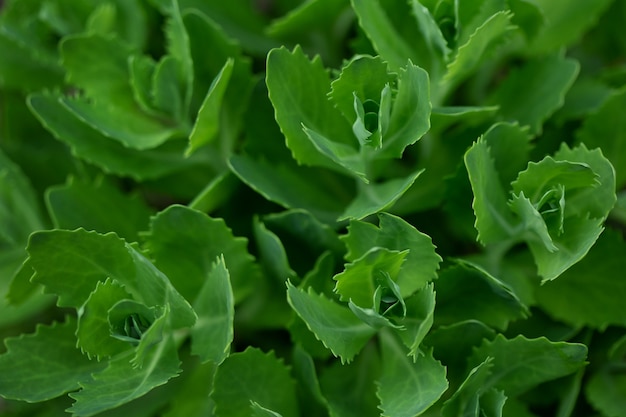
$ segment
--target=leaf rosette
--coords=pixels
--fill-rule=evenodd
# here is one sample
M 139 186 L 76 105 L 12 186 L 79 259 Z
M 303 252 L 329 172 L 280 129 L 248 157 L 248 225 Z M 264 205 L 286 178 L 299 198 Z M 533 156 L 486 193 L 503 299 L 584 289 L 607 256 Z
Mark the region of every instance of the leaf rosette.
M 494 159 L 486 135 L 478 140 L 465 155 L 465 162 L 474 194 L 473 207 L 476 218 L 475 226 L 478 232 L 478 240 L 485 245 L 504 244 L 506 248 L 518 242 L 525 242 L 532 253 L 539 272 L 544 281 L 552 280 L 583 258 L 603 231 L 603 223 L 616 201 L 615 188 L 615 173 L 612 166 L 599 149 L 589 150 L 583 143 L 573 149 L 565 144 L 552 156 L 548 156 L 538 162 L 530 162 L 525 170 L 521 171 L 513 182 L 507 199 L 497 168 L 498 161 Z

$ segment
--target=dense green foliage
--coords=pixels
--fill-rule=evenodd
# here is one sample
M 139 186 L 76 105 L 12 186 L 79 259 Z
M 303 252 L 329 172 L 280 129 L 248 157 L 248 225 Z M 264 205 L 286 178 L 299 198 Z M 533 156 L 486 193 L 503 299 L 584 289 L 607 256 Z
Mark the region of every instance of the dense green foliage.
M 626 242 L 626 36 L 626 2 L 619 0 L 235 0 L 10 0 L 0 3 L 0 306 L 0 416 L 206 416 L 453 417 L 626 416 Z

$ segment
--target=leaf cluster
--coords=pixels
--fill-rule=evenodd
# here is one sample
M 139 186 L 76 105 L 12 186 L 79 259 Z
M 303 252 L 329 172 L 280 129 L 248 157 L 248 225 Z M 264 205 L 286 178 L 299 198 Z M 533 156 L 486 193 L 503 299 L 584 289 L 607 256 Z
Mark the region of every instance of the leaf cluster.
M 622 35 L 626 4 L 618 0 L 544 0 L 328 0 L 229 2 L 190 0 L 7 0 L 0 3 L 0 331 L 0 414 L 10 416 L 247 416 L 532 417 L 625 416 L 626 316 L 625 310 L 626 228 L 626 122 L 626 44 Z

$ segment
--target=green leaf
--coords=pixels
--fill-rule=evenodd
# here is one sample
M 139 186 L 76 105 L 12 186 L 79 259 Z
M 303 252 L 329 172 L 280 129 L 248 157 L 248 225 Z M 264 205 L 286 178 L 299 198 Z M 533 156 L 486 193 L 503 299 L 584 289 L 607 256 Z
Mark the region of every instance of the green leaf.
M 360 220 L 370 215 L 387 209 L 393 206 L 398 199 L 411 187 L 417 178 L 422 174 L 423 170 L 421 170 L 402 178 L 397 178 L 388 180 L 384 182 L 367 184 L 363 183 L 359 183 L 358 192 L 357 196 L 348 206 L 337 220 L 339 221 L 351 219 L 355 219 Z
M 282 283 L 286 280 L 296 278 L 297 274 L 290 266 L 286 251 L 279 237 L 265 226 L 256 216 L 253 221 L 253 226 L 254 234 L 260 256 L 261 261 L 268 274 L 278 282 Z
M 587 347 L 581 344 L 561 342 L 551 342 L 544 337 L 535 339 L 528 339 L 521 335 L 511 339 L 507 339 L 501 334 L 491 341 L 486 341 L 475 350 L 469 361 L 471 366 L 475 366 L 489 357 L 493 357 L 493 366 L 491 374 L 483 384 L 484 388 L 493 387 L 504 390 L 506 395 L 515 396 L 524 392 L 540 384 L 575 372 L 586 364 Z
M 191 345 L 192 353 L 198 355 L 203 362 L 211 361 L 217 364 L 221 363 L 228 355 L 234 335 L 233 325 L 234 317 L 234 300 L 228 272 L 222 255 L 214 264 L 197 297 L 193 304 L 194 309 L 199 317 L 191 331 Z
M 377 285 L 385 273 L 395 279 L 407 255 L 408 250 L 401 251 L 395 250 L 391 250 L 381 247 L 374 247 L 352 263 L 346 264 L 344 271 L 334 276 L 333 279 L 336 281 L 335 292 L 340 295 L 342 301 L 352 301 L 359 306 L 367 308 L 373 307 L 378 308 L 372 304 Z
M 389 120 L 389 127 L 382 139 L 382 149 L 376 153 L 376 158 L 400 158 L 406 147 L 415 143 L 430 129 L 431 104 L 429 75 L 426 71 L 409 61 L 399 71 L 397 83 L 397 93 L 393 103 Z
M 108 312 L 118 301 L 131 297 L 121 285 L 114 281 L 108 279 L 97 283 L 95 288 L 83 305 L 79 310 L 78 317 L 78 324 L 76 332 L 77 343 L 75 344 L 89 357 L 94 357 L 99 360 L 104 357 L 110 357 L 129 349 L 130 345 L 118 339 L 112 337 L 112 330 L 108 318 Z
M 527 62 L 522 68 L 513 70 L 495 92 L 492 101 L 500 106 L 500 114 L 506 120 L 518 121 L 522 126 L 529 125 L 533 133 L 541 133 L 543 123 L 558 109 L 563 105 L 565 95 L 578 75 L 579 65 L 576 60 L 565 58 L 559 54 L 553 54 L 547 57 Z
M 526 198 L 523 192 L 519 196 L 514 194 L 510 202 L 511 209 L 521 220 L 521 226 L 524 230 L 524 237 L 529 244 L 537 248 L 541 248 L 542 253 L 545 252 L 553 253 L 558 251 L 558 247 L 554 244 L 545 221 L 541 214 L 533 204 L 530 199 Z M 561 220 L 557 229 L 563 231 L 563 220 Z M 563 195 L 563 189 L 561 195 Z
M 178 358 L 174 341 L 170 336 L 151 349 L 148 353 L 143 367 L 137 369 L 129 360 L 129 356 L 122 356 L 110 361 L 107 368 L 101 372 L 94 374 L 92 379 L 80 383 L 82 389 L 78 392 L 69 395 L 76 401 L 67 411 L 81 417 L 88 417 L 119 406 L 129 402 L 146 394 L 155 388 L 166 383 L 180 372 Z
M 114 230 L 121 237 L 133 241 L 137 241 L 139 231 L 146 229 L 151 211 L 137 195 L 127 195 L 100 176 L 92 184 L 70 177 L 65 185 L 51 187 L 46 192 L 46 203 L 55 227 L 69 230 L 81 227 L 103 233 Z
M 253 400 L 251 403 L 251 409 L 252 413 L 251 415 L 255 417 L 282 417 L 281 414 L 265 408 Z
M 178 61 L 172 55 L 166 55 L 157 63 L 152 73 L 150 94 L 153 107 L 164 114 L 169 116 L 178 123 L 181 123 L 186 115 L 183 103 L 183 93 L 179 84 Z
M 397 332 L 405 345 L 409 350 L 409 354 L 415 359 L 419 352 L 420 345 L 431 329 L 433 323 L 434 317 L 436 298 L 432 283 L 425 287 L 405 300 L 406 306 L 406 313 L 405 317 L 397 321 L 399 325 L 403 326 L 404 330 Z
M 494 160 L 495 168 L 500 178 L 503 189 L 508 189 L 510 185 L 518 176 L 519 172 L 527 168 L 530 157 L 531 141 L 532 136 L 529 132 L 527 127 L 522 127 L 517 124 L 513 124 L 504 122 L 500 122 L 491 126 L 482 138 L 486 143 Z
M 624 361 L 620 362 L 608 362 L 604 367 L 593 374 L 586 385 L 585 390 L 585 395 L 590 404 L 603 415 L 619 417 L 623 416 L 626 405 L 626 377 L 620 370 L 624 365 Z
M 458 260 L 458 265 L 453 266 L 441 272 L 435 286 L 437 293 L 437 303 L 435 317 L 440 324 L 451 324 L 466 320 L 478 320 L 501 330 L 505 330 L 509 322 L 516 319 L 525 317 L 528 312 L 527 308 L 519 299 L 509 286 L 480 267 L 470 262 Z
M 98 282 L 111 278 L 121 284 L 136 300 L 144 303 L 148 306 L 159 306 L 170 305 L 172 314 L 171 326 L 175 328 L 190 326 L 195 322 L 196 316 L 188 302 L 176 291 L 164 274 L 160 271 L 141 254 L 114 234 L 110 233 L 104 235 L 79 229 L 74 231 L 55 230 L 38 232 L 31 235 L 28 247 L 30 264 L 36 272 L 31 281 L 44 285 L 46 292 L 58 295 L 58 306 L 80 308 L 88 298 Z
M 354 105 L 355 100 L 355 96 L 362 102 L 369 100 L 373 100 L 379 102 L 382 91 L 387 84 L 391 84 L 395 78 L 388 71 L 387 64 L 380 57 L 360 56 L 356 56 L 346 65 L 342 69 L 339 77 L 332 82 L 329 97 L 337 108 L 349 122 L 353 123 L 356 117 Z
M 166 47 L 167 55 L 173 57 L 177 66 L 178 80 L 177 85 L 182 94 L 183 115 L 187 113 L 190 103 L 194 76 L 190 45 L 190 40 L 182 18 L 180 5 L 178 0 L 173 0 L 164 29 L 166 41 Z
M 151 219 L 150 231 L 145 237 L 147 250 L 155 261 L 155 265 L 167 275 L 174 286 L 187 300 L 194 300 L 213 269 L 212 263 L 218 256 L 223 256 L 228 270 L 235 302 L 241 301 L 253 290 L 259 277 L 259 270 L 253 258 L 247 251 L 247 238 L 236 237 L 222 219 L 214 219 L 201 212 L 180 205 L 172 205 Z
M 478 232 L 478 240 L 484 245 L 504 240 L 515 234 L 516 222 L 508 207 L 505 194 L 487 143 L 484 139 L 480 139 L 465 153 L 464 160 L 471 184 L 474 197 L 472 205 L 476 219 L 475 227 Z
M 337 361 L 320 370 L 320 384 L 322 392 L 328 403 L 329 414 L 334 417 L 376 417 L 380 416 L 376 394 L 376 387 L 375 380 L 379 377 L 381 370 L 380 358 L 377 349 L 370 345 L 366 345 L 362 352 L 358 355 L 352 363 L 344 364 Z
M 421 414 L 429 408 L 441 397 L 448 387 L 448 382 L 446 378 L 446 369 L 441 363 L 434 359 L 431 352 L 419 355 L 412 360 L 406 353 L 402 345 L 389 332 L 381 332 L 382 363 L 383 369 L 378 384 L 377 395 L 381 401 L 380 407 L 385 416 L 396 417 L 411 417 Z
M 220 365 L 215 376 L 214 387 L 211 397 L 215 402 L 215 415 L 220 416 L 244 417 L 250 415 L 250 402 L 255 402 L 277 412 L 286 417 L 294 417 L 299 415 L 295 392 L 295 384 L 287 367 L 272 353 L 264 353 L 256 348 L 248 347 L 245 351 L 232 354 Z
M 456 417 L 460 416 L 475 417 L 480 417 L 481 406 L 480 401 L 483 394 L 491 388 L 485 384 L 491 375 L 493 366 L 493 358 L 487 358 L 484 362 L 473 368 L 456 392 L 445 402 L 441 411 L 443 417 Z
M 516 27 L 511 24 L 512 15 L 510 11 L 501 11 L 492 15 L 473 32 L 466 42 L 460 45 L 453 60 L 448 65 L 446 74 L 442 80 L 449 86 L 456 86 L 472 73 L 482 62 L 488 53 L 493 51 L 506 37 L 508 33 Z
M 626 313 L 623 308 L 622 295 L 626 294 L 626 284 L 618 278 L 626 266 L 626 259 L 621 255 L 626 248 L 624 241 L 617 233 L 611 230 L 606 230 L 584 258 L 561 275 L 558 280 L 547 282 L 536 290 L 537 301 L 546 312 L 559 320 L 577 327 L 587 326 L 603 330 L 610 325 L 623 326 L 626 322 Z
M 286 139 L 286 142 L 294 157 L 300 164 L 321 166 L 333 168 L 334 164 L 325 156 L 319 153 L 302 128 L 303 125 L 325 137 L 342 144 L 349 145 L 355 142 L 350 126 L 328 99 L 326 95 L 330 90 L 330 79 L 318 56 L 311 61 L 306 57 L 301 48 L 297 47 L 291 52 L 283 47 L 269 52 L 267 59 L 267 72 L 266 81 L 270 98 L 275 110 L 275 117 Z M 284 86 L 291 86 L 287 90 Z
M 345 189 L 337 190 L 336 186 L 339 178 L 326 172 L 304 167 L 293 167 L 281 164 L 272 164 L 262 160 L 256 161 L 250 157 L 242 155 L 234 155 L 229 159 L 229 164 L 234 173 L 243 181 L 266 198 L 288 208 L 294 208 L 305 209 L 310 212 L 321 221 L 327 223 L 334 223 L 346 204 L 346 197 L 350 198 Z M 307 179 L 314 177 L 318 180 L 313 182 Z
M 626 122 L 622 116 L 621 111 L 626 104 L 626 89 L 621 89 L 610 96 L 601 106 L 598 110 L 585 119 L 583 125 L 577 132 L 577 140 L 592 148 L 600 148 L 615 168 L 616 174 L 616 186 L 620 189 L 626 182 L 626 152 L 623 148 L 626 141 Z
M 222 103 L 234 66 L 234 61 L 229 58 L 213 81 L 204 99 L 200 108 L 193 128 L 189 137 L 190 142 L 186 154 L 190 154 L 200 147 L 211 142 L 215 137 L 219 129 L 219 120 Z
M 309 289 L 306 293 L 304 290 L 298 289 L 288 282 L 287 287 L 287 298 L 290 305 L 320 341 L 344 362 L 350 362 L 377 331 L 364 323 L 351 312 L 349 308 L 340 305 L 328 299 L 322 295 L 315 294 Z
M 419 62 L 419 55 L 416 54 L 409 42 L 400 35 L 379 0 L 351 0 L 352 7 L 357 16 L 360 27 L 364 30 L 375 49 L 382 58 L 389 63 L 391 69 L 395 71 L 406 65 L 407 60 L 411 59 L 415 62 Z
M 88 360 L 87 356 L 82 354 L 76 346 L 76 340 L 74 334 L 76 327 L 76 319 L 69 318 L 63 323 L 55 323 L 49 326 L 38 325 L 35 333 L 14 338 L 9 338 L 5 342 L 8 351 L 0 356 L 0 365 L 4 371 L 0 375 L 0 393 L 4 398 L 33 402 L 45 401 L 59 396 L 65 393 L 79 388 L 79 383 L 90 378 L 91 373 L 100 371 L 106 364 Z
M 106 172 L 124 176 L 129 176 L 137 180 L 154 179 L 202 163 L 200 158 L 185 159 L 181 157 L 184 148 L 182 144 L 169 142 L 156 149 L 145 150 L 141 151 L 125 147 L 117 141 L 112 140 L 79 120 L 61 103 L 59 98 L 48 94 L 34 94 L 28 97 L 28 105 L 44 127 L 48 130 L 59 140 L 69 146 L 76 157 L 85 160 L 98 166 Z
M 334 142 L 320 134 L 308 128 L 304 123 L 302 129 L 317 151 L 338 165 L 339 170 L 344 171 L 348 174 L 361 179 L 366 183 L 369 182 L 366 176 L 366 164 L 362 154 L 353 147 L 342 143 Z
M 377 246 L 394 250 L 403 251 L 408 250 L 403 266 L 395 279 L 400 287 L 403 297 L 409 296 L 429 282 L 436 278 L 436 272 L 442 259 L 437 253 L 430 237 L 420 232 L 411 225 L 401 218 L 387 213 L 378 213 L 379 223 L 378 227 L 366 222 L 352 220 L 348 228 L 348 234 L 342 237 L 348 249 L 347 260 L 353 261 L 362 256 L 372 248 Z
M 69 81 L 84 91 L 89 101 L 83 98 L 59 98 L 62 105 L 79 119 L 104 135 L 116 140 L 128 147 L 139 149 L 150 149 L 162 144 L 175 133 L 175 129 L 144 113 L 136 104 L 129 82 L 128 58 L 131 52 L 126 45 L 114 38 L 105 38 L 99 35 L 78 35 L 66 38 L 60 43 L 63 64 L 67 71 Z M 102 56 L 109 57 L 103 61 Z

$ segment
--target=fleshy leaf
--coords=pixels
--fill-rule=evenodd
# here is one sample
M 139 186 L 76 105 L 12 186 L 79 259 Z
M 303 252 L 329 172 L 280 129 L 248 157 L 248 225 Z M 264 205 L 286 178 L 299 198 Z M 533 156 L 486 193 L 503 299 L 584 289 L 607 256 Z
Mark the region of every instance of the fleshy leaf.
M 409 350 L 408 354 L 415 358 L 418 354 L 420 345 L 425 337 L 431 329 L 434 317 L 436 298 L 432 283 L 425 287 L 405 300 L 406 306 L 406 314 L 404 318 L 396 322 L 405 328 L 397 333 L 400 337 L 405 345 Z
M 251 416 L 256 417 L 282 417 L 282 415 L 276 412 L 266 408 L 262 406 L 258 403 L 254 401 L 251 401 Z
M 430 129 L 431 102 L 430 95 L 430 82 L 428 72 L 409 61 L 399 71 L 397 83 L 397 90 L 389 118 L 389 126 L 382 139 L 382 148 L 375 153 L 378 158 L 400 158 L 406 147 L 415 143 Z
M 221 364 L 216 373 L 214 383 L 214 387 L 211 397 L 215 402 L 215 414 L 221 416 L 244 417 L 250 416 L 250 403 L 253 401 L 279 413 L 285 417 L 294 417 L 299 415 L 295 392 L 295 384 L 286 365 L 272 353 L 265 353 L 256 348 L 249 347 L 245 351 L 232 354 Z
M 49 326 L 38 326 L 34 334 L 24 335 L 17 338 L 9 338 L 5 342 L 8 351 L 0 356 L 0 365 L 3 371 L 0 375 L 0 395 L 6 398 L 15 399 L 31 402 L 45 401 L 59 396 L 67 392 L 78 389 L 80 382 L 90 379 L 92 373 L 103 369 L 107 364 L 88 360 L 87 356 L 82 354 L 76 346 L 76 340 L 74 334 L 76 327 L 76 319 L 69 318 L 63 323 L 56 323 Z
M 191 339 L 192 353 L 200 356 L 202 362 L 211 361 L 217 364 L 221 363 L 228 355 L 233 338 L 234 302 L 232 290 L 230 284 L 229 274 L 222 255 L 213 265 L 193 305 L 194 309 L 198 315 L 198 319 L 191 331 Z
M 79 229 L 75 231 L 54 230 L 38 232 L 31 235 L 28 248 L 30 263 L 36 272 L 31 281 L 44 285 L 47 292 L 59 295 L 57 306 L 80 308 L 88 298 L 98 282 L 104 281 L 109 277 L 116 280 L 137 300 L 149 306 L 161 306 L 169 304 L 171 308 L 173 329 L 192 325 L 196 317 L 190 305 L 173 287 L 166 276 L 136 250 L 112 233 L 104 235 Z
M 391 179 L 381 183 L 359 184 L 358 193 L 356 197 L 348 206 L 343 213 L 338 219 L 340 221 L 350 219 L 362 219 L 370 215 L 387 209 L 393 206 L 398 199 L 410 188 L 424 170 L 420 170 L 404 178 L 399 178 Z
M 480 397 L 490 388 L 485 384 L 491 373 L 493 358 L 487 358 L 486 360 L 471 370 L 468 376 L 455 393 L 445 402 L 441 412 L 443 417 L 456 417 L 460 416 L 475 417 L 480 417 L 479 413 L 481 410 Z
M 515 233 L 516 221 L 513 217 L 507 204 L 506 196 L 496 170 L 495 164 L 486 141 L 479 139 L 466 153 L 464 159 L 474 196 L 472 206 L 476 217 L 475 226 L 478 232 L 478 240 L 484 245 L 507 239 Z
M 388 274 L 393 280 L 397 276 L 409 251 L 407 250 L 402 251 L 392 250 L 382 247 L 374 247 L 352 263 L 347 264 L 344 271 L 334 276 L 333 279 L 336 281 L 335 292 L 340 295 L 341 301 L 352 301 L 357 305 L 367 308 L 378 308 L 378 306 L 373 306 L 372 302 L 378 283 L 382 278 L 384 274 Z
M 137 195 L 131 196 L 124 194 L 110 183 L 102 178 L 97 179 L 94 183 L 87 183 L 71 177 L 66 184 L 61 186 L 53 186 L 46 191 L 46 202 L 55 227 L 69 230 L 81 227 L 103 233 L 113 230 L 121 237 L 133 241 L 138 241 L 138 232 L 147 228 L 151 211 Z
M 464 44 L 459 47 L 453 60 L 448 64 L 448 68 L 443 80 L 447 85 L 456 85 L 473 72 L 485 57 L 488 52 L 491 52 L 514 27 L 511 23 L 512 15 L 509 11 L 501 11 L 492 15 L 474 31 Z
M 500 113 L 504 119 L 517 121 L 522 125 L 529 125 L 533 133 L 541 133 L 543 123 L 559 108 L 563 105 L 565 95 L 578 75 L 579 65 L 577 61 L 553 54 L 527 63 L 520 69 L 512 71 L 504 82 L 499 86 L 494 95 L 494 103 L 500 104 Z
M 606 230 L 583 259 L 560 276 L 558 280 L 551 281 L 537 289 L 536 294 L 537 299 L 542 308 L 552 316 L 560 320 L 575 326 L 589 326 L 595 328 L 603 329 L 610 325 L 622 326 L 626 324 L 626 312 L 623 306 L 623 301 L 626 296 L 626 282 L 619 278 L 626 267 L 626 259 L 623 255 L 626 245 L 621 237 L 612 230 Z
M 108 311 L 119 301 L 130 297 L 121 285 L 112 280 L 107 280 L 98 282 L 94 290 L 79 311 L 78 318 L 78 324 L 76 332 L 77 346 L 85 353 L 89 356 L 95 357 L 99 360 L 103 357 L 109 357 L 129 349 L 130 345 L 111 336 L 112 330 L 108 318 Z
M 451 267 L 441 272 L 435 286 L 437 293 L 437 304 L 435 318 L 442 324 L 451 324 L 466 320 L 478 320 L 495 327 L 504 330 L 512 320 L 525 317 L 527 313 L 527 309 L 508 285 L 490 274 L 482 268 L 472 263 L 459 260 L 457 265 Z
M 256 216 L 253 222 L 254 235 L 260 256 L 260 260 L 267 273 L 278 282 L 283 282 L 288 279 L 296 277 L 296 272 L 290 267 L 289 262 L 285 248 L 279 237 L 265 226 Z
M 266 82 L 268 87 L 269 95 L 275 110 L 275 117 L 286 139 L 286 143 L 296 160 L 302 164 L 323 166 L 332 168 L 334 164 L 318 151 L 302 129 L 302 125 L 333 141 L 346 145 L 356 143 L 349 124 L 333 106 L 326 96 L 330 89 L 330 80 L 318 57 L 311 61 L 306 57 L 301 48 L 297 47 L 291 52 L 283 47 L 269 52 L 267 59 L 267 73 Z M 289 85 L 289 89 L 284 88 Z
M 254 287 L 260 271 L 247 249 L 247 238 L 235 237 L 230 229 L 222 219 L 214 219 L 203 213 L 180 205 L 172 205 L 152 218 L 149 233 L 145 237 L 147 248 L 157 267 L 166 273 L 173 284 L 187 300 L 195 300 L 199 288 L 203 286 L 212 268 L 211 262 L 219 256 L 223 256 L 228 270 L 236 302 L 243 299 Z
M 424 412 L 440 398 L 448 387 L 445 367 L 432 357 L 432 352 L 427 352 L 412 359 L 407 355 L 403 345 L 398 342 L 394 336 L 387 332 L 381 332 L 382 356 L 382 374 L 378 382 L 377 396 L 381 399 L 380 407 L 385 416 L 396 417 L 409 417 L 416 416 Z
M 144 360 L 144 366 L 138 369 L 134 366 L 126 355 L 117 358 L 109 362 L 107 367 L 104 371 L 94 374 L 92 379 L 81 382 L 81 390 L 69 395 L 77 401 L 67 410 L 81 417 L 88 417 L 122 405 L 146 394 L 155 388 L 166 383 L 180 372 L 179 365 L 180 364 L 173 339 L 168 337 L 151 349 Z
M 601 106 L 598 110 L 585 119 L 582 127 L 577 133 L 577 139 L 588 146 L 594 148 L 596 147 L 601 148 L 606 157 L 610 160 L 616 171 L 616 184 L 618 188 L 622 187 L 626 182 L 626 154 L 623 147 L 626 142 L 626 120 L 623 116 L 622 110 L 626 107 L 626 89 L 622 89 L 611 95 Z
M 222 100 L 226 91 L 234 66 L 234 60 L 228 59 L 212 83 L 199 110 L 194 126 L 190 134 L 189 139 L 190 143 L 186 152 L 187 156 L 200 147 L 212 141 L 218 132 L 220 112 L 222 105 Z
M 322 295 L 315 294 L 310 289 L 306 292 L 288 283 L 287 289 L 288 302 L 319 340 L 344 362 L 350 362 L 376 332 L 376 330 L 364 323 L 351 312 L 349 308 L 340 305 L 328 299 Z
M 540 213 L 532 203 L 530 199 L 526 198 L 522 191 L 521 195 L 514 195 L 510 201 L 511 210 L 521 219 L 521 225 L 524 229 L 524 237 L 528 243 L 538 247 L 542 245 L 546 252 L 554 253 L 559 250 L 554 244 L 550 235 L 546 224 Z M 561 220 L 559 230 L 563 230 L 563 223 Z
M 476 366 L 490 357 L 494 358 L 491 373 L 482 386 L 486 387 L 494 387 L 504 390 L 505 394 L 513 396 L 520 394 L 541 383 L 573 373 L 586 364 L 587 347 L 583 344 L 560 342 L 552 342 L 544 337 L 535 339 L 528 339 L 521 335 L 511 339 L 507 339 L 500 333 L 494 340 L 485 342 L 475 350 L 469 361 L 470 365 Z

